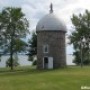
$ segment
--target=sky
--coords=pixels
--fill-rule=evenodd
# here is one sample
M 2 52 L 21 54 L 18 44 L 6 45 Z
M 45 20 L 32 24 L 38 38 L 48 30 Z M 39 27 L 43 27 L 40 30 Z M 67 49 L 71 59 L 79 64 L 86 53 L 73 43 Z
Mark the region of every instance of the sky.
M 72 45 L 68 45 L 67 43 L 70 41 L 67 39 L 68 35 L 74 30 L 72 28 L 73 26 L 70 19 L 71 19 L 72 15 L 74 14 L 78 15 L 79 13 L 83 13 L 87 8 L 90 12 L 90 0 L 0 0 L 0 11 L 5 7 L 20 7 L 22 8 L 22 12 L 25 13 L 27 19 L 28 19 L 30 26 L 29 30 L 32 32 L 32 31 L 36 29 L 37 22 L 45 15 L 49 13 L 50 8 L 49 7 L 51 3 L 53 4 L 53 8 L 54 12 L 57 17 L 62 19 L 65 23 L 67 27 L 66 41 L 66 53 L 68 54 L 72 54 L 74 50 L 73 51 L 73 47 Z

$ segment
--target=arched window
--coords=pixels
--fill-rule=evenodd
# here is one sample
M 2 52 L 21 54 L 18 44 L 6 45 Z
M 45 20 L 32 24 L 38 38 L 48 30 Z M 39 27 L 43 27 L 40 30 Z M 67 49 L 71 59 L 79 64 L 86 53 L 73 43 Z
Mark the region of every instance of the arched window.
M 43 53 L 49 53 L 49 46 L 48 45 L 44 45 L 43 48 Z

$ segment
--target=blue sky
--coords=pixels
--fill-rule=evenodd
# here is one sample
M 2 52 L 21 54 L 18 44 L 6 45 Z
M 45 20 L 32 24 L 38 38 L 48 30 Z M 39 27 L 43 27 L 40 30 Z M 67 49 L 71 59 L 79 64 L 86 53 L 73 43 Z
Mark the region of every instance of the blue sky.
M 71 33 L 73 31 L 72 28 L 72 24 L 70 18 L 71 18 L 73 13 L 78 14 L 78 13 L 82 13 L 86 10 L 84 9 L 88 9 L 90 12 L 90 0 L 0 0 L 0 10 L 5 7 L 11 6 L 14 7 L 21 7 L 23 12 L 24 12 L 26 16 L 29 21 L 30 25 L 30 31 L 35 30 L 37 22 L 45 15 L 49 13 L 49 6 L 51 2 L 53 3 L 54 11 L 55 14 L 64 21 L 67 27 L 66 43 L 68 43 L 69 40 L 67 39 L 67 35 Z M 67 48 L 66 47 L 67 54 L 72 54 L 73 50 L 72 44 L 71 46 L 66 44 Z

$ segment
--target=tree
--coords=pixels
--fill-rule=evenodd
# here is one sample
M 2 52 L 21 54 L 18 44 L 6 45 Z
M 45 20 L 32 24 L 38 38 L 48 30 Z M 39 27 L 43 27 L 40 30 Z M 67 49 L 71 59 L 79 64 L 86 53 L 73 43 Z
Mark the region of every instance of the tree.
M 33 61 L 33 60 L 37 53 L 37 35 L 34 31 L 32 34 L 32 37 L 29 42 L 30 43 L 30 47 L 29 54 L 30 52 L 29 57 L 29 61 Z
M 15 67 L 19 65 L 18 60 L 17 54 L 15 54 L 13 60 L 13 66 Z M 10 59 L 12 58 L 9 58 L 6 62 L 6 67 L 11 67 L 11 60 Z
M 13 51 L 14 55 L 13 56 L 13 66 L 15 67 L 19 65 L 18 60 L 18 52 L 25 51 L 26 47 L 27 44 L 25 42 L 18 38 L 17 37 L 14 41 L 14 43 L 13 48 L 14 46 Z M 11 62 L 10 57 L 6 62 L 6 67 L 11 67 Z M 9 45 L 6 51 L 11 51 L 9 49 Z
M 75 15 L 75 13 L 72 17 L 71 19 L 73 26 L 74 24 L 74 29 L 75 29 L 71 34 L 69 37 L 70 41 L 70 44 L 73 44 L 74 50 L 75 50 L 73 54 L 75 56 L 74 63 L 79 64 L 77 65 L 81 64 L 81 56 L 83 60 L 82 63 L 85 64 L 90 64 L 90 13 L 87 9 L 84 14 Z M 83 41 L 84 38 L 84 43 Z
M 18 38 L 14 40 L 14 50 L 13 50 L 15 53 L 23 51 L 25 51 L 27 44 L 27 43 Z
M 5 37 L 3 34 L 5 33 L 3 33 L 3 29 L 2 26 L 3 28 L 2 20 L 1 16 L 2 16 L 0 12 L 0 50 L 2 49 L 4 43 L 6 42 Z M 2 51 L 0 51 L 0 56 L 0 60 L 1 62 Z
M 3 41 L 4 38 L 2 29 L 3 25 L 1 21 L 2 21 L 1 17 L 1 13 L 0 16 L 0 47 L 2 45 Z
M 13 52 L 14 46 L 14 41 L 16 37 L 22 37 L 26 36 L 26 34 L 30 31 L 28 29 L 29 25 L 27 19 L 26 20 L 25 16 L 21 10 L 21 8 L 17 8 L 7 7 L 9 8 L 4 8 L 1 13 L 0 15 L 1 21 L 0 22 L 2 25 L 2 30 L 7 41 L 7 42 L 10 41 L 10 58 L 11 66 L 11 70 L 13 70 L 13 56 L 14 50 Z

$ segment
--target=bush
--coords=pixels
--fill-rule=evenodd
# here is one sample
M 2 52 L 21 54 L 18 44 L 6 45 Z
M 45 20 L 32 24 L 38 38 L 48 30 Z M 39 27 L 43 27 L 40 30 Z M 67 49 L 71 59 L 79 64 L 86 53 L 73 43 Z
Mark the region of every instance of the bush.
M 9 58 L 6 62 L 6 67 L 11 67 L 11 59 Z M 18 60 L 14 59 L 13 60 L 13 66 L 15 66 L 15 67 L 19 65 Z
M 32 64 L 33 65 L 37 65 L 37 60 L 34 60 Z

